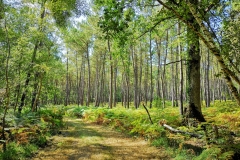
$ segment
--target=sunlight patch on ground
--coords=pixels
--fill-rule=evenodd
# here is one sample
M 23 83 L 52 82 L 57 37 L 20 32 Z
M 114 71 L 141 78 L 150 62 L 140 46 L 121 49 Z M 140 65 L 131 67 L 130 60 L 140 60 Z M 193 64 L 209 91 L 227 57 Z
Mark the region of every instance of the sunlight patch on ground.
M 37 156 L 32 160 L 59 160 L 57 159 L 65 160 L 78 160 L 83 159 L 98 160 L 108 160 L 125 159 L 129 160 L 144 159 L 158 159 L 167 160 L 172 159 L 162 150 L 158 149 L 154 147 L 149 146 L 148 142 L 140 139 L 136 139 L 130 138 L 123 134 L 114 131 L 107 127 L 98 125 L 92 123 L 84 122 L 79 119 L 65 119 L 66 125 L 67 123 L 67 128 L 61 131 L 61 134 L 53 137 L 52 144 L 50 147 L 45 148 L 39 152 Z

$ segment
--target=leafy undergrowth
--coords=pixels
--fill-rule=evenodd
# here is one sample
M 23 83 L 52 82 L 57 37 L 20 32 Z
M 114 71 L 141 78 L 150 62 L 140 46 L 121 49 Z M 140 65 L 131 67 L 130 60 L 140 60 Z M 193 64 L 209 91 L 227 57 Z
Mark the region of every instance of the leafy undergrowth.
M 95 107 L 75 107 L 73 106 L 68 109 L 67 114 L 73 116 L 84 118 L 86 120 L 94 122 L 100 125 L 108 125 L 115 129 L 130 135 L 133 136 L 140 136 L 151 142 L 153 146 L 168 148 L 170 155 L 176 159 L 216 159 L 233 159 L 233 156 L 238 156 L 240 147 L 238 139 L 239 135 L 240 114 L 240 108 L 233 102 L 216 102 L 210 108 L 203 108 L 203 113 L 208 122 L 197 126 L 181 126 L 181 121 L 178 108 L 168 107 L 164 109 L 155 108 L 149 109 L 150 114 L 154 123 L 155 124 L 151 124 L 146 112 L 143 108 L 135 109 L 134 108 L 126 109 L 122 107 L 118 107 L 111 109 L 104 107 L 97 108 Z M 172 133 L 159 125 L 159 120 L 164 120 L 168 124 L 175 128 L 183 130 L 188 132 L 192 132 L 203 135 L 203 139 L 192 138 L 188 136 L 180 134 Z M 202 125 L 207 129 L 204 132 Z
M 0 159 L 14 160 L 19 159 L 25 159 L 32 156 L 37 151 L 39 147 L 46 147 L 48 139 L 51 135 L 56 134 L 61 127 L 63 127 L 63 120 L 62 122 L 64 112 L 58 107 L 48 107 L 46 108 L 41 108 L 41 110 L 37 112 L 32 112 L 28 110 L 24 110 L 21 116 L 15 115 L 11 109 L 6 119 L 7 121 L 5 129 L 7 148 L 5 152 L 0 152 Z

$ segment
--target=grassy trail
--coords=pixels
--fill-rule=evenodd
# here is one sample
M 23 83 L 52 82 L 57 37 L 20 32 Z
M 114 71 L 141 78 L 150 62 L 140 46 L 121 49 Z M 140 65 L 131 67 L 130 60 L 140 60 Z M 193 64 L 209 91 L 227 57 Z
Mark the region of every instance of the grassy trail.
M 146 159 L 144 160 L 156 159 L 167 160 L 171 159 L 163 149 L 158 149 L 149 145 L 149 143 L 141 139 L 136 139 L 130 138 L 125 135 L 118 132 L 114 131 L 107 127 L 94 124 L 88 122 L 84 122 L 80 119 L 66 119 L 67 126 L 68 126 L 66 130 L 62 130 L 60 135 L 54 136 L 51 145 L 39 151 L 39 153 L 32 159 L 35 160 L 82 160 L 86 159 L 95 160 L 139 160 Z

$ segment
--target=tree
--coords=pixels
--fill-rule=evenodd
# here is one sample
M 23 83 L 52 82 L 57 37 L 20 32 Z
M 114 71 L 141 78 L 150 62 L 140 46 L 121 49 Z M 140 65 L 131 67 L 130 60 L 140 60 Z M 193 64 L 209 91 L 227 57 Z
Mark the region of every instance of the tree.
M 215 1 L 210 5 L 204 1 L 202 3 L 200 6 L 203 6 L 199 9 L 198 7 L 198 13 L 195 7 L 197 5 L 190 2 L 185 3 L 189 9 L 193 17 L 200 27 L 197 31 L 192 23 L 187 21 L 183 15 L 179 12 L 178 8 L 174 8 L 167 3 L 162 2 L 164 1 L 158 0 L 158 2 L 170 11 L 172 11 L 175 15 L 178 18 L 188 26 L 194 32 L 195 32 L 204 43 L 206 45 L 216 58 L 221 67 L 222 73 L 226 82 L 234 97 L 238 104 L 240 105 L 240 97 L 236 88 L 232 80 L 233 80 L 239 85 L 240 85 L 240 81 L 238 77 L 236 76 L 232 70 L 230 70 L 223 58 L 222 55 L 226 55 L 226 53 L 221 49 L 221 45 L 219 46 L 215 43 L 214 39 L 218 42 L 217 38 L 216 33 L 214 33 L 212 29 L 207 29 L 211 26 L 206 27 L 203 22 L 205 21 L 204 17 L 204 15 L 202 19 L 201 13 L 204 13 L 205 16 L 207 12 L 208 12 L 214 7 L 221 5 L 221 2 L 215 2 Z M 209 24 L 209 20 L 207 20 L 207 24 Z

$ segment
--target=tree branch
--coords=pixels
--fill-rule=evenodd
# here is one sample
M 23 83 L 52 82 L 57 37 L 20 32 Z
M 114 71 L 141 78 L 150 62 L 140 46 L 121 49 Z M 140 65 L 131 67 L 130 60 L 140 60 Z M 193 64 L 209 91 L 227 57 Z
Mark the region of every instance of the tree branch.
M 160 120 L 162 121 L 159 121 L 159 125 L 160 125 L 175 133 L 179 133 L 189 135 L 192 137 L 201 138 L 204 136 L 202 135 L 190 132 L 188 132 L 176 129 L 166 124 L 164 120 Z
M 138 39 L 145 35 L 147 33 L 152 31 L 157 25 L 166 20 L 173 18 L 173 16 L 168 16 L 170 17 L 165 17 L 161 19 L 157 22 L 151 27 L 147 30 L 144 32 L 138 37 L 136 38 Z
M 164 64 L 167 65 L 180 62 L 184 61 L 188 61 L 190 60 L 182 59 L 180 60 L 171 62 Z
M 151 118 L 150 114 L 144 103 L 142 103 L 144 108 L 146 111 L 148 115 L 149 119 L 151 123 L 152 125 L 153 123 L 153 122 Z

